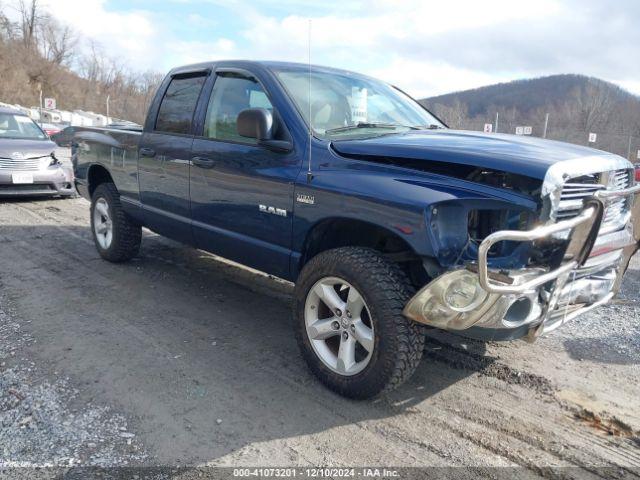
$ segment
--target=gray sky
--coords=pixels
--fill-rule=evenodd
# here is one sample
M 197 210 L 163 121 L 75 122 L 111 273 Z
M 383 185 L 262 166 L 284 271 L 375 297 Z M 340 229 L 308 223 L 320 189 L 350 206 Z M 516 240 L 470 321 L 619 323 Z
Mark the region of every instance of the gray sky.
M 133 69 L 165 71 L 173 66 L 196 61 L 226 58 L 239 58 L 307 61 L 308 18 L 312 19 L 312 62 L 360 71 L 391 81 L 415 96 L 422 97 L 514 79 L 560 73 L 578 73 L 596 76 L 617 83 L 636 94 L 640 94 L 640 0 L 525 0 L 406 0 L 402 1 L 362 0 L 330 0 L 307 2 L 296 0 L 254 0 L 250 2 L 230 0 L 47 0 L 52 15 L 82 31 L 83 36 L 97 40 L 109 55 L 120 58 Z

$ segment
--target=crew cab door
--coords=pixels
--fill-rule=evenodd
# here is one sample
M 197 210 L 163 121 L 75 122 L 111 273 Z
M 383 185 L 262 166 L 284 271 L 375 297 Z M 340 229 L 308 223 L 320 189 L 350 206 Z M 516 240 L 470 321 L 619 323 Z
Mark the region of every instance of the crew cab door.
M 278 118 L 268 93 L 255 76 L 248 72 L 235 69 L 217 69 L 206 107 L 202 112 L 202 129 L 193 141 L 190 183 L 191 207 L 194 236 L 198 247 L 263 271 L 287 278 L 289 271 L 289 261 L 291 246 L 294 180 L 299 172 L 301 163 L 294 152 L 285 153 L 272 151 L 262 146 L 254 139 L 238 135 L 236 122 L 239 113 L 246 108 L 268 108 Z M 276 134 L 284 137 L 289 134 L 280 119 Z
M 139 176 L 140 198 L 143 208 L 146 225 L 155 231 L 171 238 L 187 243 L 193 243 L 190 213 L 189 184 L 190 154 L 193 141 L 193 120 L 199 97 L 208 75 L 206 71 L 182 73 L 174 75 L 160 87 L 165 89 L 158 105 L 154 105 L 158 114 L 148 119 L 139 146 L 138 172 Z

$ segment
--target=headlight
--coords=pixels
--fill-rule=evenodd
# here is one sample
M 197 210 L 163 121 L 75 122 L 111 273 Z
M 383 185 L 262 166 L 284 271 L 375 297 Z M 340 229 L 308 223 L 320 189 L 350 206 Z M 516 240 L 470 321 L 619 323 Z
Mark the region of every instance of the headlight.
M 456 277 L 452 279 L 444 291 L 443 296 L 444 303 L 452 310 L 456 312 L 467 312 L 476 308 L 479 304 L 483 302 L 488 294 L 480 287 L 477 275 L 462 270 Z
M 465 269 L 461 269 L 446 273 L 434 280 L 415 295 L 405 308 L 404 314 L 408 317 L 419 322 L 442 328 L 453 329 L 467 329 L 479 320 L 485 311 L 497 300 L 498 296 L 491 296 L 480 287 L 477 275 Z
M 453 316 L 453 312 L 447 310 L 440 302 L 436 300 L 432 297 L 425 302 L 422 308 L 422 313 L 425 318 L 441 318 L 445 317 L 448 318 Z

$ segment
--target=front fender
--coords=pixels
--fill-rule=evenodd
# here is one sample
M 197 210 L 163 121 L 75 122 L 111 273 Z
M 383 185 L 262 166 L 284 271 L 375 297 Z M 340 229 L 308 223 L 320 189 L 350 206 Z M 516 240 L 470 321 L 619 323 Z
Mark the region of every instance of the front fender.
M 307 233 L 313 226 L 326 219 L 339 216 L 377 225 L 398 235 L 408 244 L 416 255 L 438 259 L 443 258 L 442 252 L 455 246 L 439 238 L 433 230 L 433 215 L 439 205 L 460 205 L 461 217 L 452 220 L 466 229 L 467 222 L 464 213 L 473 208 L 512 208 L 535 211 L 537 205 L 531 198 L 517 193 L 440 175 L 390 172 L 384 168 L 372 166 L 365 171 L 359 168 L 341 169 L 324 169 L 315 173 L 312 183 L 298 182 L 296 189 L 296 198 L 314 198 L 313 204 L 296 201 L 293 238 L 293 251 L 302 251 Z

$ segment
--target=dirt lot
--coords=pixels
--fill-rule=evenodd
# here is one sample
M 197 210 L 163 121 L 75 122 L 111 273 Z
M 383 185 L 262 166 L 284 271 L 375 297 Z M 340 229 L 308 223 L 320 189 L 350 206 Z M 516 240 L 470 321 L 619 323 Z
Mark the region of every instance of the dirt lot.
M 301 360 L 290 328 L 290 285 L 247 270 L 146 232 L 141 256 L 130 264 L 112 265 L 99 259 L 90 237 L 87 202 L 82 199 L 0 202 L 0 446 L 0 466 L 68 465 L 377 466 L 520 466 L 533 476 L 570 477 L 635 476 L 640 468 L 640 294 L 640 262 L 635 258 L 619 300 L 534 343 L 483 344 L 441 334 L 431 337 L 421 366 L 412 380 L 396 392 L 374 402 L 352 402 L 332 394 L 315 381 Z M 582 472 L 544 467 L 584 467 Z

